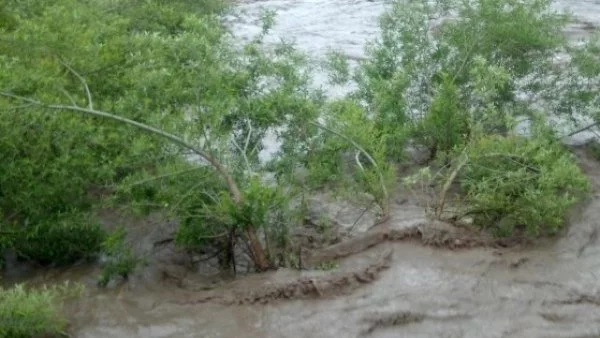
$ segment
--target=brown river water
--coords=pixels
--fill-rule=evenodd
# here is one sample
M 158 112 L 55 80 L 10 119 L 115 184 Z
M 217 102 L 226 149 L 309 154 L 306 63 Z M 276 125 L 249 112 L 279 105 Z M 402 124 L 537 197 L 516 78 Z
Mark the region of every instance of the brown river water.
M 596 239 L 600 226 L 600 166 L 582 149 L 576 149 L 582 166 L 593 182 L 595 196 L 574 211 L 569 229 L 558 238 L 522 248 L 501 249 L 485 248 L 454 250 L 432 248 L 413 241 L 384 242 L 363 252 L 340 260 L 338 269 L 327 272 L 282 270 L 237 278 L 232 283 L 186 275 L 186 287 L 181 288 L 172 283 L 156 282 L 152 269 L 122 285 L 100 290 L 94 284 L 98 267 L 83 266 L 40 272 L 28 280 L 36 284 L 70 280 L 88 285 L 85 297 L 66 305 L 72 336 L 86 338 L 115 337 L 291 337 L 518 337 L 571 338 L 600 337 L 600 242 Z M 354 0 L 310 1 L 271 0 L 239 4 L 239 14 L 228 19 L 241 37 L 259 30 L 256 21 L 260 5 L 281 11 L 273 36 L 293 37 L 299 46 L 317 57 L 324 55 L 328 47 L 340 49 L 353 56 L 361 57 L 363 44 L 377 33 L 376 19 L 384 7 L 384 3 Z M 559 7 L 569 7 L 581 21 L 567 32 L 574 37 L 585 36 L 588 28 L 600 21 L 600 1 L 571 0 L 562 2 Z M 390 226 L 399 228 L 425 219 L 421 208 L 410 200 L 394 204 Z M 263 292 L 291 281 L 307 291 L 305 297 L 296 297 L 287 293 L 271 294 Z M 131 224 L 131 229 L 145 239 L 151 224 Z M 23 277 L 16 266 L 14 276 Z M 203 290 L 213 283 L 214 290 Z M 177 276 L 178 270 L 168 274 Z

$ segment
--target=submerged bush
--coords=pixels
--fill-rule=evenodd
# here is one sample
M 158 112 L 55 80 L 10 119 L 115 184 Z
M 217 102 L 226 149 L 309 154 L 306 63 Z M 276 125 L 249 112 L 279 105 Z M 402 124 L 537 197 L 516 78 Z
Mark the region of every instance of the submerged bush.
M 356 77 L 359 87 L 353 96 L 360 99 L 366 107 L 365 117 L 380 131 L 379 138 L 387 142 L 386 153 L 388 159 L 402 160 L 403 141 L 409 139 L 430 149 L 434 159 L 442 163 L 442 173 L 446 174 L 446 182 L 453 182 L 453 176 L 458 172 L 465 199 L 467 213 L 475 216 L 476 225 L 494 229 L 499 235 L 509 235 L 520 226 L 531 235 L 553 234 L 564 225 L 569 208 L 583 197 L 588 187 L 588 181 L 555 134 L 537 131 L 526 137 L 512 136 L 518 120 L 525 117 L 543 129 L 549 126 L 548 116 L 562 114 L 569 103 L 578 108 L 595 101 L 588 95 L 591 90 L 574 84 L 580 82 L 576 73 L 557 66 L 553 58 L 559 52 L 571 51 L 577 64 L 589 74 L 598 74 L 590 64 L 593 47 L 572 49 L 563 33 L 569 17 L 552 9 L 550 0 L 519 1 L 505 0 L 441 0 L 430 2 L 397 0 L 380 19 L 381 34 L 367 49 L 368 58 L 359 65 Z M 447 187 L 442 192 L 438 213 L 442 211 Z M 443 18 L 435 28 L 431 18 Z M 577 109 L 566 109 L 572 113 Z
M 573 156 L 556 140 L 540 136 L 532 139 L 514 136 L 509 137 L 487 136 L 475 141 L 467 150 L 466 154 L 468 161 L 459 175 L 462 187 L 466 194 L 467 213 L 475 216 L 475 225 L 492 228 L 499 235 L 511 235 L 516 228 L 524 229 L 529 235 L 544 235 L 556 233 L 565 223 L 568 210 L 585 195 L 589 188 L 589 181 L 574 161 Z

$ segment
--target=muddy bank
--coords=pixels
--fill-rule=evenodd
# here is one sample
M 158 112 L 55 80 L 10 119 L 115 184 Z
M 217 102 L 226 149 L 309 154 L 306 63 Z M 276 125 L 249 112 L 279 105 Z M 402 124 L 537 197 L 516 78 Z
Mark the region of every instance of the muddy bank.
M 585 171 L 594 183 L 594 198 L 574 212 L 571 227 L 558 239 L 541 242 L 534 246 L 503 248 L 490 239 L 475 236 L 444 224 L 434 224 L 425 217 L 422 203 L 402 190 L 397 192 L 390 221 L 383 227 L 304 257 L 304 267 L 335 261 L 328 271 L 283 269 L 234 279 L 219 275 L 215 270 L 191 273 L 187 267 L 205 256 L 181 260 L 182 255 L 166 245 L 157 247 L 161 252 L 152 268 L 122 284 L 103 290 L 95 288 L 97 267 L 81 266 L 41 273 L 32 282 L 39 283 L 69 280 L 82 282 L 88 286 L 87 296 L 66 306 L 73 337 L 404 337 L 600 337 L 600 292 L 597 272 L 600 267 L 600 244 L 597 236 L 600 225 L 600 166 L 582 147 L 575 150 Z M 362 57 L 364 41 L 373 38 L 377 32 L 376 19 L 385 5 L 379 1 L 296 1 L 271 0 L 241 5 L 247 12 L 236 19 L 235 30 L 251 34 L 257 27 L 255 23 L 257 7 L 263 5 L 282 10 L 273 39 L 283 36 L 295 38 L 301 47 L 316 57 L 322 57 L 329 47 L 341 49 L 356 59 Z M 592 1 L 562 2 L 581 13 L 581 20 L 595 25 L 600 15 L 600 6 Z M 150 226 L 155 232 L 139 245 L 149 249 L 172 236 L 173 225 L 158 221 Z M 133 234 L 143 235 L 149 225 L 130 223 Z M 586 24 L 580 29 L 574 26 L 574 35 L 585 34 Z M 332 88 L 333 94 L 344 92 L 344 88 Z
M 200 274 L 188 274 L 183 285 L 168 281 L 160 283 L 147 276 L 139 276 L 124 284 L 105 290 L 95 288 L 94 272 L 83 266 L 53 272 L 32 281 L 75 280 L 89 285 L 86 297 L 67 305 L 73 337 L 378 337 L 597 337 L 600 333 L 600 292 L 597 272 L 600 267 L 600 245 L 596 235 L 600 226 L 600 164 L 583 148 L 576 148 L 580 164 L 593 183 L 594 197 L 573 213 L 572 224 L 561 237 L 522 247 L 503 248 L 491 245 L 482 237 L 467 250 L 457 246 L 452 250 L 439 238 L 455 240 L 465 232 L 450 230 L 446 224 L 432 224 L 424 215 L 423 209 L 417 199 L 403 199 L 405 193 L 399 189 L 396 194 L 401 203 L 394 204 L 391 220 L 362 235 L 353 237 L 306 257 L 306 265 L 335 261 L 329 270 L 302 270 L 282 269 L 262 274 L 252 274 L 229 281 L 211 282 Z

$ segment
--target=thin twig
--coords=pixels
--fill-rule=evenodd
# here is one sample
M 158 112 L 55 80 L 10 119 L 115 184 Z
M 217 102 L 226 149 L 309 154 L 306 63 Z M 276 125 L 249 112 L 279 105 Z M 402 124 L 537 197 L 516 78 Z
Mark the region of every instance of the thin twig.
M 243 158 L 246 165 L 248 171 L 251 172 L 251 168 L 249 160 L 245 153 L 244 149 L 242 149 L 236 141 L 232 137 L 231 141 L 234 146 L 241 154 Z
M 93 109 L 93 103 L 91 93 L 87 84 L 86 80 L 77 72 L 69 65 L 62 59 L 60 59 L 60 63 L 66 67 L 70 72 L 78 78 L 84 87 L 85 91 L 88 101 L 88 109 L 94 110 Z
M 329 132 L 338 136 L 342 138 L 351 144 L 357 149 L 363 153 L 375 168 L 379 177 L 380 182 L 385 201 L 385 205 L 382 206 L 386 215 L 389 211 L 389 196 L 387 190 L 385 186 L 385 181 L 380 169 L 376 162 L 366 150 L 353 140 L 346 136 L 334 130 L 315 121 L 309 121 L 309 123 L 319 128 Z
M 357 151 L 355 154 L 355 161 L 357 165 L 361 170 L 362 171 L 364 172 L 365 170 L 361 162 L 360 161 L 360 151 Z
M 459 172 L 468 161 L 468 158 L 466 154 L 466 148 L 465 148 L 458 163 L 456 167 L 452 172 L 449 177 L 446 181 L 441 192 L 438 202 L 436 216 L 439 220 L 442 214 L 446 198 L 446 195 L 450 187 L 456 178 Z
M 201 182 L 189 188 L 187 192 L 170 208 L 170 212 L 174 212 L 184 200 L 192 194 L 194 190 L 205 183 L 206 182 Z M 217 199 L 215 197 L 203 190 L 199 190 L 198 192 L 208 197 L 213 200 L 214 203 L 217 204 L 219 203 Z
M 63 88 L 60 89 L 60 90 L 69 100 L 73 106 L 77 106 L 77 104 L 73 97 Z
M 375 200 L 371 200 L 370 204 L 363 210 L 359 216 L 355 221 L 351 227 L 350 228 L 349 232 L 351 232 L 355 229 L 354 228 L 360 219 L 362 218 L 375 202 Z
M 494 153 L 490 153 L 488 154 L 484 154 L 479 156 L 486 157 L 502 157 L 507 159 L 519 165 L 521 165 L 530 170 L 534 172 L 539 174 L 541 171 L 540 169 L 529 165 L 517 160 L 524 160 L 523 156 L 512 154 Z
M 247 171 L 248 170 L 250 174 L 252 171 L 250 162 L 247 156 L 247 149 L 248 149 L 251 137 L 253 131 L 250 120 L 247 120 L 249 129 L 246 138 L 244 145 L 244 148 L 241 148 L 239 144 L 235 141 L 235 138 L 232 138 L 232 143 L 241 154 L 242 155 L 247 167 Z
M 33 104 L 29 103 L 31 104 L 26 104 L 22 105 L 9 108 L 9 110 L 17 110 L 27 108 L 35 105 Z
M 235 229 L 232 229 L 229 234 L 229 253 L 233 270 L 233 272 L 234 278 L 237 274 L 237 266 L 235 255 Z
M 562 137 L 562 138 L 574 136 L 575 135 L 593 128 L 599 125 L 600 123 L 600 121 L 598 121 L 584 127 L 574 131 L 570 133 L 563 136 Z
M 225 232 L 219 234 L 213 235 L 200 236 L 194 237 L 197 239 L 212 239 L 221 238 L 225 237 L 229 235 L 229 231 L 225 231 Z
M 248 147 L 250 142 L 251 136 L 253 131 L 251 121 L 250 119 L 247 119 L 248 128 L 249 128 L 245 144 L 244 149 L 244 153 L 247 152 Z

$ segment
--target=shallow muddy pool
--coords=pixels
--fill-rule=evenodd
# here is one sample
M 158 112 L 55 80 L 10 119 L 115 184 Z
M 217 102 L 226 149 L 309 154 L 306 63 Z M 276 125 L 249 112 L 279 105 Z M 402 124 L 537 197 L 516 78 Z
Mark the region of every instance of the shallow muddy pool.
M 434 249 L 409 242 L 385 243 L 341 261 L 337 270 L 316 275 L 306 272 L 284 270 L 240 278 L 234 283 L 215 287 L 223 293 L 264 288 L 274 283 L 296 279 L 311 283 L 318 297 L 297 300 L 271 299 L 265 304 L 233 304 L 205 296 L 214 291 L 192 291 L 158 283 L 145 283 L 143 278 L 122 286 L 102 291 L 95 288 L 93 268 L 80 267 L 38 276 L 37 282 L 76 280 L 88 285 L 88 295 L 81 300 L 67 306 L 74 337 L 138 337 L 142 338 L 177 337 L 469 337 L 477 338 L 494 337 L 600 337 L 600 244 L 597 240 L 600 223 L 600 198 L 594 198 L 579 209 L 568 232 L 559 240 L 541 244 L 534 249 L 520 250 L 477 249 L 458 251 Z M 334 0 L 270 0 L 239 3 L 237 13 L 228 19 L 240 38 L 251 36 L 260 30 L 257 22 L 261 7 L 278 10 L 278 17 L 270 41 L 286 38 L 294 40 L 299 48 L 316 58 L 322 58 L 329 49 L 340 50 L 355 59 L 362 58 L 364 43 L 377 35 L 377 18 L 385 7 L 382 1 Z M 581 22 L 568 31 L 574 38 L 586 35 L 590 27 L 600 23 L 600 1 L 571 0 L 559 2 L 558 7 L 571 9 Z M 377 272 L 376 278 L 364 279 L 352 271 L 358 266 L 367 265 L 389 249 L 392 254 L 387 268 Z M 600 167 L 580 150 L 582 166 L 593 180 L 596 194 L 600 194 Z M 346 272 L 357 280 L 351 288 L 342 283 L 339 289 L 324 287 L 329 274 Z M 401 224 L 416 207 L 409 202 L 395 207 L 391 223 Z M 331 88 L 330 95 L 342 94 L 345 88 Z

